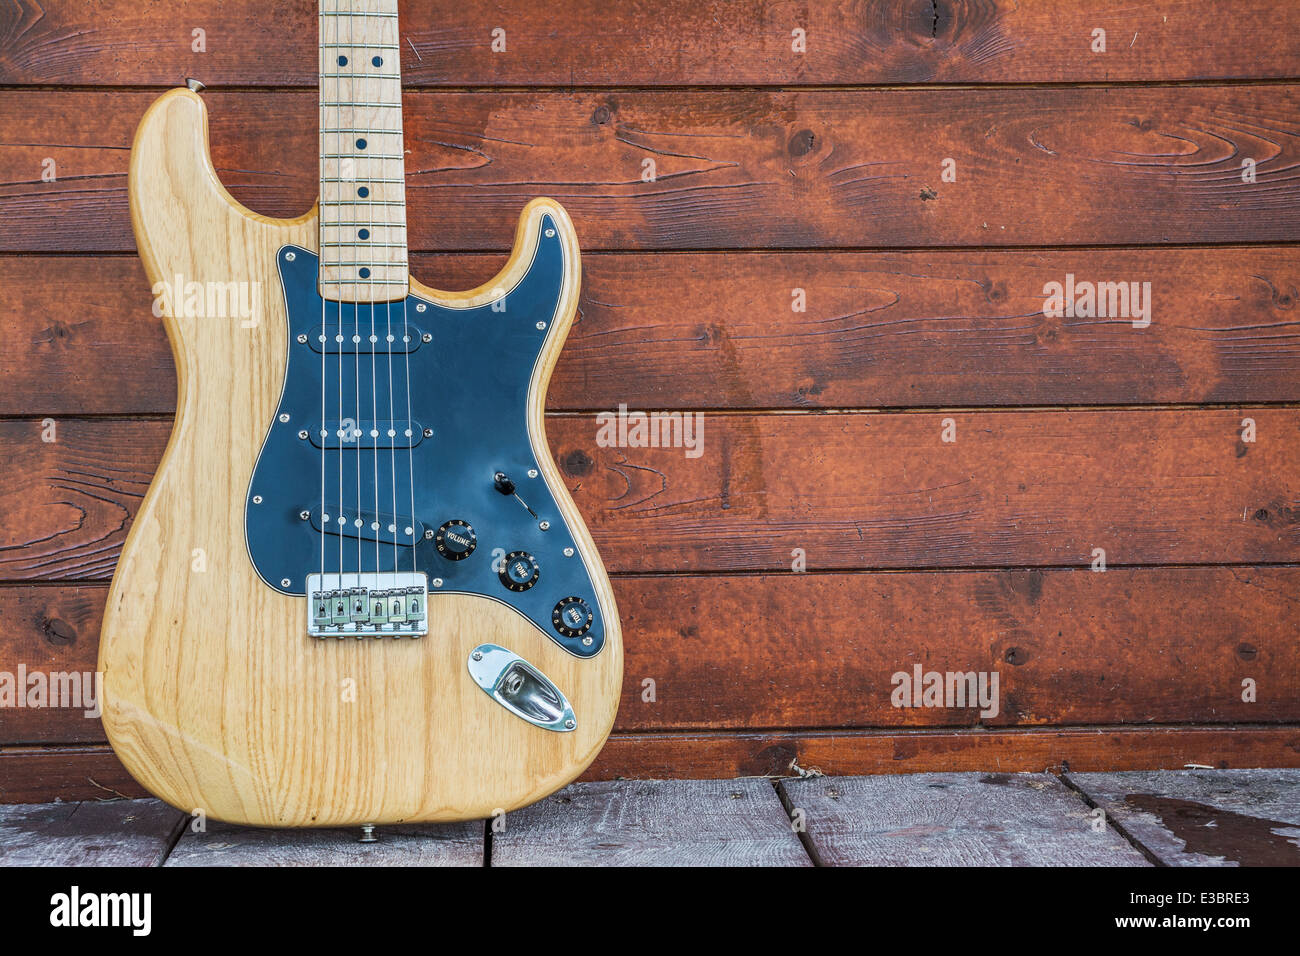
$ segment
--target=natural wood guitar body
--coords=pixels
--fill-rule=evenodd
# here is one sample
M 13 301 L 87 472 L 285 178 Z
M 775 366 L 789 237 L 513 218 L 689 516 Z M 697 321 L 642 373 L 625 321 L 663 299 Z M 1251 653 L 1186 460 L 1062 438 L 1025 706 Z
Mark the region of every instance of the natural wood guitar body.
M 139 128 L 131 161 L 131 210 L 139 247 L 150 281 L 250 282 L 258 309 L 257 326 L 246 329 L 237 318 L 166 318 L 180 383 L 177 416 L 164 458 L 129 534 L 109 596 L 98 662 L 104 677 L 103 725 L 118 756 L 142 785 L 176 807 L 228 821 L 281 827 L 471 819 L 529 804 L 577 776 L 592 761 L 612 726 L 623 676 L 621 637 L 610 583 L 546 444 L 542 413 L 547 384 L 576 309 L 580 272 L 576 238 L 566 213 L 555 203 L 537 199 L 523 212 L 512 257 L 499 276 L 470 292 L 444 294 L 412 282 L 412 292 L 449 307 L 481 306 L 494 288 L 510 288 L 527 265 L 543 213 L 553 215 L 564 237 L 566 280 L 563 298 L 529 390 L 528 428 L 542 471 L 593 572 L 596 595 L 608 623 L 607 646 L 589 661 L 569 655 L 507 605 L 481 597 L 430 594 L 428 635 L 420 639 L 314 639 L 306 635 L 306 600 L 277 593 L 257 578 L 246 549 L 243 504 L 259 449 L 275 413 L 286 369 L 287 325 L 275 255 L 286 242 L 318 249 L 316 208 L 294 220 L 272 220 L 243 209 L 221 186 L 208 155 L 206 112 L 198 96 L 185 88 L 167 93 L 148 111 Z M 468 678 L 465 659 L 476 644 L 503 643 L 538 667 L 566 693 L 579 719 L 576 731 L 556 734 L 528 724 L 502 708 Z

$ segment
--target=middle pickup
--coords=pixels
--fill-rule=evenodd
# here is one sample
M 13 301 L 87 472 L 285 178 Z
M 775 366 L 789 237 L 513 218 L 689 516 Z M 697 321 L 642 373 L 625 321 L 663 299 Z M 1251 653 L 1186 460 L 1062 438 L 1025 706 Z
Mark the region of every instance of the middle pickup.
M 313 427 L 304 429 L 312 444 L 319 448 L 330 449 L 354 449 L 377 450 L 414 448 L 429 434 L 421 423 L 412 420 L 388 421 L 370 421 L 345 418 L 341 421 L 328 421 L 324 423 L 313 423 Z

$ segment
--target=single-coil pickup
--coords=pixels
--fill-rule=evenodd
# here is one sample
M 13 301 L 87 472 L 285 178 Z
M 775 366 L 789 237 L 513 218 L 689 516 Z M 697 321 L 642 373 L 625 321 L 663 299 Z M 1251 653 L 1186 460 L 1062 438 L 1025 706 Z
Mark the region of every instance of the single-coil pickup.
M 330 355 L 375 354 L 381 357 L 414 352 L 424 343 L 430 341 L 430 336 L 410 322 L 403 322 L 402 311 L 396 310 L 390 315 L 384 305 L 371 306 L 362 304 L 357 322 L 348 322 L 353 316 L 344 314 L 342 326 L 331 324 L 326 327 L 317 326 L 306 334 L 306 341 L 299 337 L 299 344 L 306 345 L 316 352 Z M 370 311 L 375 310 L 376 327 L 372 330 Z
M 345 507 L 341 508 L 331 506 L 323 515 L 319 507 L 315 507 L 306 512 L 313 527 L 318 531 L 373 542 L 392 544 L 409 547 L 427 535 L 425 525 L 407 515 L 396 515 Z
M 382 450 L 387 449 L 411 449 L 432 433 L 418 422 L 405 420 L 395 421 L 369 421 L 346 418 L 341 421 L 316 422 L 304 430 L 313 445 L 319 448 L 334 449 Z

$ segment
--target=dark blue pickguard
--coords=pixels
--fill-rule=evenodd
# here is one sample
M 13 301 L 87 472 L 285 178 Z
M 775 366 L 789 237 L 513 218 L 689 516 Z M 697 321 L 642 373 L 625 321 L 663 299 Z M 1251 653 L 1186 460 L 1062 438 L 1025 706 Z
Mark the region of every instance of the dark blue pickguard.
M 553 326 L 564 274 L 564 252 L 553 219 L 544 217 L 533 262 L 522 279 L 489 306 L 451 310 L 411 295 L 402 303 L 357 304 L 323 301 L 318 292 L 318 258 L 306 249 L 286 245 L 277 254 L 289 322 L 289 353 L 284 391 L 251 480 L 246 505 L 246 534 L 251 562 L 267 585 L 283 593 L 305 594 L 307 574 L 418 570 L 429 576 L 430 639 L 436 639 L 437 594 L 452 592 L 477 594 L 509 604 L 568 651 L 584 657 L 596 654 L 604 644 L 605 626 L 588 569 L 568 527 L 540 473 L 526 427 L 527 392 L 539 354 Z M 476 549 L 464 560 L 447 560 L 422 533 L 457 519 L 473 527 Z M 588 603 L 595 618 L 584 636 L 565 637 L 551 622 L 557 603 L 574 595 Z M 531 553 L 540 569 L 536 584 L 522 593 L 509 590 L 497 576 L 504 554 Z M 365 517 L 364 528 L 348 535 L 318 530 L 322 514 Z M 493 480 L 500 471 L 515 483 L 515 495 L 502 494 Z M 363 431 L 340 440 L 335 425 L 349 419 Z M 395 344 L 410 336 L 409 352 L 389 344 L 390 333 Z M 371 517 L 380 522 L 379 532 L 370 531 Z

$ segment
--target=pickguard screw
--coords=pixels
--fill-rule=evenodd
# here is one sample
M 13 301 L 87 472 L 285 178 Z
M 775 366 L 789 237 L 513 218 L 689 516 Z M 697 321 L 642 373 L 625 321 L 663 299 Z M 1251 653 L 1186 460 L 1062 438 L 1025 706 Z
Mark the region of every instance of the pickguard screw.
M 305 334 L 298 334 L 296 339 L 299 344 L 306 344 L 308 340 L 308 336 Z
M 361 826 L 362 834 L 358 842 L 367 843 L 379 842 L 374 832 L 375 828 L 371 823 Z
M 443 583 L 443 579 L 439 578 L 434 578 L 432 581 L 433 586 L 436 588 L 442 587 Z
M 305 430 L 300 430 L 298 433 L 298 438 L 301 440 L 305 440 L 309 437 L 309 433 Z
M 569 557 L 574 556 L 574 549 L 570 547 L 566 547 L 563 551 L 564 556 Z
M 431 529 L 426 529 L 424 533 L 424 538 L 429 541 L 435 537 L 435 532 Z
M 424 303 L 418 303 L 416 307 L 417 311 L 421 313 L 427 311 L 427 305 Z
M 296 260 L 296 255 L 293 251 L 289 251 L 285 253 L 285 260 L 291 262 Z
M 255 495 L 252 500 L 254 504 L 261 504 L 263 500 L 262 495 Z
M 538 477 L 538 473 L 537 469 L 529 469 L 527 473 L 528 477 L 534 479 Z
M 589 646 L 593 643 L 593 639 L 590 637 L 585 637 L 582 642 L 585 646 Z
M 424 333 L 421 337 L 422 342 L 426 343 L 431 342 L 433 336 L 429 333 Z
M 548 229 L 544 231 L 547 238 L 553 238 L 555 235 L 555 229 Z
M 310 516 L 310 511 L 304 510 L 299 512 L 299 516 L 301 520 L 309 520 Z
M 545 330 L 547 322 L 543 321 L 536 322 L 536 328 L 539 330 Z
M 474 651 L 472 655 L 472 659 L 476 661 L 481 661 L 483 657 L 482 653 L 478 651 Z
M 283 578 L 281 581 L 281 587 L 287 588 L 291 586 L 291 580 L 288 578 Z
M 423 428 L 423 437 L 428 438 L 433 437 L 433 430 L 430 428 Z
M 279 417 L 279 421 L 282 423 L 286 423 L 290 420 L 290 416 L 286 413 L 282 413 Z
M 540 530 L 545 531 L 549 530 L 550 525 L 549 521 L 541 521 L 539 525 Z

